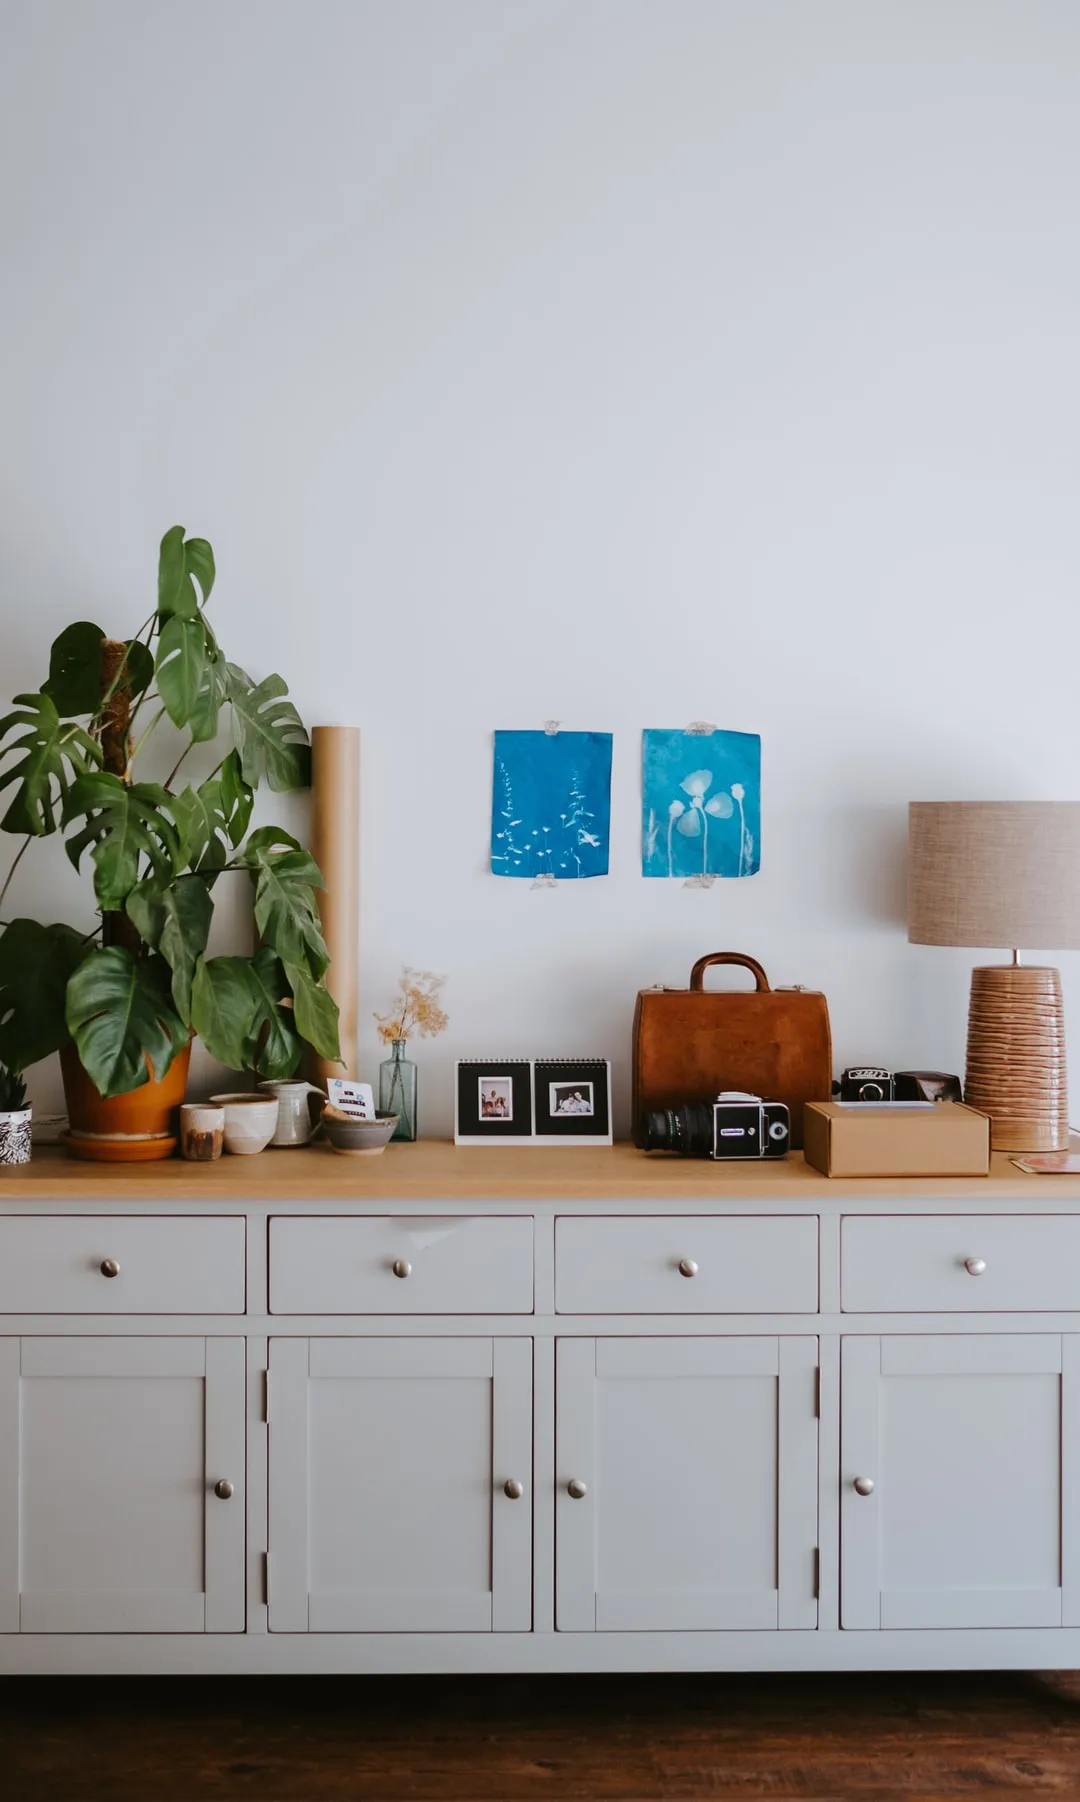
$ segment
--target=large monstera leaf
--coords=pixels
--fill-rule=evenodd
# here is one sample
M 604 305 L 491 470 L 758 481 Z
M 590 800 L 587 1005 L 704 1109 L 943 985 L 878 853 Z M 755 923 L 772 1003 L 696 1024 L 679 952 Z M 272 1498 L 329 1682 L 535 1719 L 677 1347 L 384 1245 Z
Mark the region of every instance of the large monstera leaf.
M 217 735 L 220 712 L 228 693 L 227 667 L 208 623 L 200 613 L 195 618 L 172 615 L 161 628 L 155 665 L 158 690 L 173 723 L 179 728 L 189 730 L 194 742 L 207 742 Z
M 56 831 L 56 804 L 65 801 L 75 780 L 100 762 L 100 748 L 81 726 L 61 719 L 52 697 L 43 693 L 15 695 L 16 710 L 0 719 L 0 740 L 15 732 L 0 752 L 0 762 L 11 760 L 0 778 L 0 792 L 15 782 L 19 785 L 0 823 L 0 830 L 39 837 Z
M 155 662 L 158 690 L 174 725 L 184 728 L 195 709 L 207 672 L 209 657 L 206 625 L 200 614 L 191 619 L 177 614 L 169 617 L 161 627 Z
M 180 865 L 202 873 L 212 874 L 223 868 L 231 851 L 240 844 L 247 830 L 254 801 L 253 791 L 243 782 L 237 753 L 233 751 L 226 757 L 219 773 L 195 789 L 189 786 L 170 800 L 170 809 L 180 834 Z
M 216 735 L 220 711 L 228 692 L 227 670 L 213 632 L 200 607 L 199 590 L 204 605 L 212 590 L 215 574 L 213 552 L 206 539 L 185 540 L 182 526 L 172 527 L 162 540 L 159 561 L 158 642 L 155 664 L 158 691 L 174 726 L 190 730 L 194 742 L 207 742 Z
M 257 927 L 266 945 L 281 959 L 294 1000 L 295 1023 L 300 1034 L 323 1058 L 339 1060 L 338 1009 L 323 980 L 330 960 L 321 929 L 314 892 L 325 885 L 316 861 L 281 829 L 268 826 L 251 835 L 243 853 L 255 884 L 255 914 Z
M 199 595 L 195 582 L 201 590 L 203 603 L 208 600 L 215 580 L 215 567 L 212 549 L 208 541 L 196 538 L 185 541 L 183 526 L 174 526 L 167 531 L 161 542 L 159 557 L 158 616 L 162 623 L 175 616 L 194 620 L 199 610 Z
M 51 697 L 60 715 L 70 717 L 94 715 L 101 705 L 101 647 L 106 635 L 98 625 L 82 620 L 71 625 L 55 640 L 51 648 L 49 676 L 41 691 Z
M 103 1098 L 108 1099 L 140 1087 L 150 1079 L 150 1070 L 159 1081 L 188 1040 L 188 1031 L 171 1002 L 168 967 L 162 958 L 136 959 L 123 947 L 95 949 L 74 972 L 67 986 L 67 1024 L 82 1063 Z
M 11 921 L 0 937 L 0 1061 L 12 1069 L 23 1070 L 64 1047 L 69 1038 L 66 1016 L 66 994 L 69 978 L 91 951 L 85 937 L 63 923 L 46 926 L 36 921 L 20 918 Z
M 295 840 L 278 828 L 268 827 L 251 834 L 243 854 L 255 885 L 255 919 L 261 936 L 287 965 L 298 966 L 317 981 L 326 971 L 330 960 L 321 929 L 313 890 L 325 886 L 316 861 Z
M 139 883 L 127 897 L 126 911 L 145 943 L 162 953 L 171 971 L 171 994 L 178 1014 L 186 1026 L 191 1024 L 192 984 L 198 961 L 205 951 L 213 914 L 213 904 L 206 881 L 200 875 L 186 874 L 161 887 L 151 878 Z
M 281 1080 L 292 1075 L 299 1065 L 303 1047 L 290 1004 L 290 991 L 281 962 L 267 946 L 262 948 L 252 958 L 220 957 L 201 961 L 196 971 L 192 993 L 192 1024 L 213 1057 L 230 1067 L 256 1069 L 264 1077 Z
M 206 669 L 187 722 L 193 740 L 199 743 L 212 741 L 216 737 L 219 727 L 221 709 L 228 697 L 227 664 L 210 636 Z
M 139 879 L 141 858 L 146 858 L 158 883 L 169 881 L 179 862 L 179 837 L 165 810 L 170 800 L 165 790 L 158 784 L 125 785 L 118 777 L 104 770 L 81 776 L 72 786 L 65 800 L 64 824 L 86 815 L 86 825 L 66 841 L 65 850 L 77 870 L 83 853 L 91 845 L 95 868 L 95 892 L 98 904 L 104 911 L 120 911 Z
M 60 715 L 67 718 L 97 715 L 102 710 L 101 651 L 106 635 L 96 623 L 75 622 L 55 640 L 51 648 L 49 676 L 41 691 L 50 697 Z M 128 687 L 134 698 L 143 693 L 153 678 L 154 658 L 140 639 L 126 641 L 126 656 L 117 686 Z
M 324 981 L 314 981 L 306 967 L 284 964 L 285 971 L 293 996 L 296 1027 L 302 1037 L 322 1058 L 341 1063 L 339 1028 L 339 1010 Z
M 310 786 L 310 749 L 306 731 L 293 703 L 287 699 L 288 687 L 280 676 L 272 673 L 255 687 L 240 666 L 227 664 L 228 695 L 232 705 L 234 734 L 244 780 L 254 789 L 264 778 L 272 789 L 281 793 Z

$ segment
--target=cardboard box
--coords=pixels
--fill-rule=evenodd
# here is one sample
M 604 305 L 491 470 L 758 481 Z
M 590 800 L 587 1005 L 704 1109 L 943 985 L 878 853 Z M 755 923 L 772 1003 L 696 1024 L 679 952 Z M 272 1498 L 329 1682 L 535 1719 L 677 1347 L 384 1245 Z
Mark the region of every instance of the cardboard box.
M 960 1103 L 872 1105 L 809 1101 L 804 1108 L 804 1151 L 807 1164 L 831 1177 L 887 1177 L 988 1175 L 990 1156 L 990 1117 Z

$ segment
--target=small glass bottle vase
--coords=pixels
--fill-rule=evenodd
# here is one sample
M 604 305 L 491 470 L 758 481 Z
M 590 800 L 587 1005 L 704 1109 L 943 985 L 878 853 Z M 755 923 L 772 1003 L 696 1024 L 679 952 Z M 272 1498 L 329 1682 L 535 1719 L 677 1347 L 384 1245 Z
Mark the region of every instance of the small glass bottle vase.
M 407 1042 L 404 1038 L 391 1041 L 392 1056 L 381 1063 L 379 1074 L 379 1112 L 394 1113 L 400 1117 L 392 1137 L 394 1141 L 414 1141 L 417 1136 L 417 1066 L 404 1056 Z

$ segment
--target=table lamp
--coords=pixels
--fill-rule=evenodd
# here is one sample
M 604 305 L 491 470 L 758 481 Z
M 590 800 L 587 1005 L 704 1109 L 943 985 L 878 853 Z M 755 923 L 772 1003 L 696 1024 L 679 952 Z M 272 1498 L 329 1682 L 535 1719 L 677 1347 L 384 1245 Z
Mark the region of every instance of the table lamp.
M 990 1116 L 993 1149 L 1034 1152 L 1067 1149 L 1069 1142 L 1066 1048 L 1060 975 L 1054 967 L 1020 963 L 1020 950 L 1080 948 L 1080 802 L 912 802 L 909 807 L 908 880 L 908 940 L 918 944 L 1012 948 L 1012 964 L 977 966 L 972 972 L 964 1095 L 967 1103 Z

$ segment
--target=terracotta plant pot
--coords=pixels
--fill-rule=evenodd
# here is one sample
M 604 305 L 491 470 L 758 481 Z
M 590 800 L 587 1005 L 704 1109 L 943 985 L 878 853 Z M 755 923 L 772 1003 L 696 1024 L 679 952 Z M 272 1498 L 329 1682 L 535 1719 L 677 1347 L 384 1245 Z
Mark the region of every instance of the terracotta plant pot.
M 148 1160 L 170 1156 L 176 1146 L 179 1129 L 179 1110 L 185 1095 L 191 1051 L 190 1043 L 176 1056 L 163 1081 L 152 1080 L 130 1092 L 105 1101 L 80 1063 L 74 1045 L 68 1045 L 60 1054 L 69 1124 L 67 1147 L 74 1156 L 103 1161 L 129 1161 L 134 1157 Z

